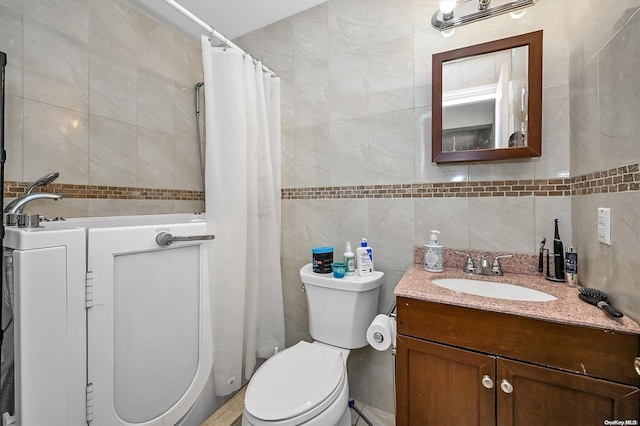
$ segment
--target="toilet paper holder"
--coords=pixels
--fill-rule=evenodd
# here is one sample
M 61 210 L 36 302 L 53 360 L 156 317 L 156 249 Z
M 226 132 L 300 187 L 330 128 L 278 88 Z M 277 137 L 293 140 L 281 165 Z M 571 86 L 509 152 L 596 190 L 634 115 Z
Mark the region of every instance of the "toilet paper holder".
M 396 303 L 395 300 L 392 306 L 388 311 L 386 315 L 394 318 L 397 316 L 395 311 L 396 309 Z
M 396 307 L 396 303 L 394 302 L 390 309 L 388 310 L 386 314 L 387 316 L 395 318 L 397 316 L 395 312 Z M 381 333 L 377 332 L 373 334 L 373 337 L 375 341 L 375 342 L 380 343 L 384 340 L 384 338 Z
M 396 315 L 395 313 L 396 305 L 395 301 L 386 314 L 380 314 L 376 316 L 367 331 L 367 339 L 369 343 L 374 349 L 383 351 L 389 348 L 392 350 L 392 355 L 396 356 L 396 337 L 395 325 Z M 390 332 L 387 327 L 391 324 L 392 329 Z M 387 318 L 387 320 L 383 320 L 383 318 Z M 386 325 L 381 326 L 381 323 Z
M 396 303 L 395 300 L 392 306 L 387 313 L 387 316 L 394 317 L 392 318 L 397 318 L 396 309 Z M 396 356 L 396 349 L 395 344 L 392 348 L 392 356 Z

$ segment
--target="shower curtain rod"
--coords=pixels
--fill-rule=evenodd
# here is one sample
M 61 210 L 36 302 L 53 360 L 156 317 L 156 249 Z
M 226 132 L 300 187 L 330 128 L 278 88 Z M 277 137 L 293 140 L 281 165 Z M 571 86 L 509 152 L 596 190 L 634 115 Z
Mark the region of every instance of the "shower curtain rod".
M 199 18 L 174 0 L 163 0 L 169 5 L 200 26 L 209 33 L 209 38 L 216 37 L 226 45 L 230 47 L 238 50 L 244 54 L 249 55 L 255 62 L 257 59 L 232 42 L 227 38 Z M 262 65 L 262 69 L 272 75 L 270 76 L 276 76 L 275 72 L 263 64 Z

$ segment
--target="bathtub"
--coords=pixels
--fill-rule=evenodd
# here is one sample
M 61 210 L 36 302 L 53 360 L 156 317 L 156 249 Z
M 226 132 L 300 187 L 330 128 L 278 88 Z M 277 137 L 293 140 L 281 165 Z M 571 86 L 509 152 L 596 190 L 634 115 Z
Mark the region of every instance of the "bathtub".
M 155 237 L 163 231 L 178 236 L 206 235 L 206 218 L 201 214 L 170 214 L 163 215 L 81 218 L 46 222 L 35 228 L 6 227 L 4 243 L 7 284 L 12 291 L 14 319 L 15 373 L 15 417 L 9 420 L 21 425 L 86 425 L 88 421 L 97 424 L 179 424 L 193 409 L 208 383 L 213 361 L 212 354 L 206 248 L 216 240 L 177 241 L 165 246 L 159 245 Z

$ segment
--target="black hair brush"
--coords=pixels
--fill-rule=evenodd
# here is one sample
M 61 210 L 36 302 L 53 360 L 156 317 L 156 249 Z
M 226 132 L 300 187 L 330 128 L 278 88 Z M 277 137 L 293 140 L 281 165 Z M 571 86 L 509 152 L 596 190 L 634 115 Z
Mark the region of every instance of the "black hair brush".
M 596 306 L 600 308 L 613 318 L 619 318 L 623 317 L 623 313 L 618 310 L 612 306 L 608 302 L 608 295 L 604 292 L 597 289 L 581 287 L 579 290 L 579 295 L 580 299 L 586 302 Z

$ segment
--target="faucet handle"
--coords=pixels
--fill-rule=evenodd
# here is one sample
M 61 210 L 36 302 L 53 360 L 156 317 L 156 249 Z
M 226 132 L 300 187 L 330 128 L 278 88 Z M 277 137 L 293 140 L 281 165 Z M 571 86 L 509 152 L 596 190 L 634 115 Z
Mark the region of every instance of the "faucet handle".
M 460 255 L 467 256 L 467 259 L 465 267 L 463 268 L 463 272 L 470 273 L 474 273 L 476 272 L 476 268 L 474 264 L 473 260 L 470 254 L 463 252 L 455 250 L 454 251 L 455 253 Z
M 503 255 L 497 256 L 494 258 L 491 271 L 492 275 L 498 275 L 502 277 L 503 273 L 499 259 L 504 258 L 510 258 L 514 256 L 510 254 L 508 255 Z

